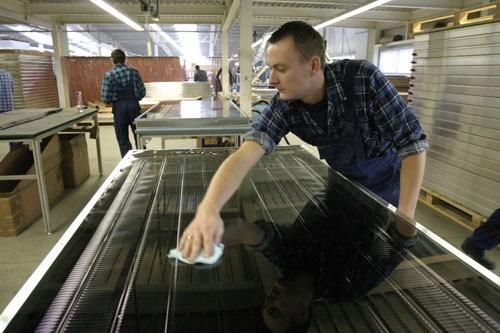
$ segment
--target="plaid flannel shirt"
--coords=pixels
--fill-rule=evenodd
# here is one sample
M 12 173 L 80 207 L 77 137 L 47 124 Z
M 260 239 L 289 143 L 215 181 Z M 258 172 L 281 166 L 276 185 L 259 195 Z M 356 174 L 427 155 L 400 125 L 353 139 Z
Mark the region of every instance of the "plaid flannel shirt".
M 354 93 L 362 102 L 362 109 L 357 111 L 359 116 L 363 117 L 365 126 L 360 129 L 367 159 L 385 155 L 388 150 L 395 146 L 401 158 L 420 153 L 428 149 L 425 133 L 412 111 L 402 99 L 392 84 L 377 67 L 367 61 L 343 60 L 331 64 L 327 64 L 324 70 L 328 107 L 327 123 L 328 131 L 327 135 L 333 139 L 341 137 L 343 132 L 346 112 L 353 112 L 342 84 L 346 76 L 354 77 Z M 301 135 L 300 128 L 310 127 L 317 136 L 325 134 L 324 130 L 315 122 L 302 101 L 283 101 L 278 94 L 271 101 L 270 106 L 263 111 L 261 117 L 254 124 L 252 130 L 245 134 L 244 139 L 258 142 L 268 155 L 287 133 L 291 132 L 310 144 L 314 144 Z
M 102 83 L 101 96 L 102 101 L 106 103 L 110 104 L 117 100 L 118 96 L 117 92 L 115 88 L 115 84 L 114 77 L 124 86 L 128 83 L 130 79 L 133 79 L 135 91 L 135 95 L 138 101 L 145 97 L 146 91 L 144 84 L 140 75 L 139 71 L 134 68 L 125 66 L 124 64 L 116 64 L 114 68 L 110 71 L 106 72 Z
M 0 112 L 12 111 L 14 108 L 13 94 L 14 88 L 14 83 L 12 75 L 8 72 L 4 70 L 0 69 Z

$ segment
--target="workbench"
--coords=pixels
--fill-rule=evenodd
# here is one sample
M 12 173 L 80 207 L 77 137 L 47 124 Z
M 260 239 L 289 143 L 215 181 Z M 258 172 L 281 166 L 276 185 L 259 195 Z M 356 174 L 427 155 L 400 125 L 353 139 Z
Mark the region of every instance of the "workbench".
M 91 138 L 95 139 L 96 143 L 99 174 L 103 173 L 99 132 L 99 126 L 97 117 L 98 109 L 84 109 L 79 111 L 75 109 L 46 108 L 44 109 L 21 109 L 0 114 L 0 141 L 21 142 L 27 143 L 32 151 L 36 173 L 33 175 L 4 175 L 0 176 L 0 180 L 36 179 L 37 183 L 45 228 L 48 234 L 52 233 L 50 217 L 50 209 L 47 194 L 47 190 L 44 171 L 41 154 L 42 154 L 40 145 L 42 140 L 56 133 L 82 133 L 89 132 Z M 75 125 L 89 118 L 94 122 L 92 126 L 79 127 Z
M 237 145 L 239 136 L 250 130 L 251 126 L 251 116 L 246 114 L 237 107 L 232 101 L 226 100 L 206 100 L 173 101 L 163 101 L 158 103 L 136 118 L 136 132 L 139 147 L 143 147 L 146 143 L 148 137 L 158 136 L 162 137 L 162 148 L 165 148 L 164 143 L 164 139 L 210 136 L 235 136 L 235 145 Z

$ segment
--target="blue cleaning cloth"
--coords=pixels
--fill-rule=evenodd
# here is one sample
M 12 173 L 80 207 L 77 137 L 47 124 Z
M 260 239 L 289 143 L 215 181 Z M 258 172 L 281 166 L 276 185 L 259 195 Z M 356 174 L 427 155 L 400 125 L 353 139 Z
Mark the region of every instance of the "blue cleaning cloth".
M 188 261 L 187 259 L 183 257 L 181 252 L 176 248 L 170 250 L 167 256 L 172 259 L 177 259 L 182 262 L 189 264 L 199 264 L 212 265 L 218 262 L 223 253 L 224 247 L 222 243 L 218 245 L 214 244 L 212 256 L 208 257 L 204 257 L 204 251 L 202 250 L 196 259 L 192 262 Z

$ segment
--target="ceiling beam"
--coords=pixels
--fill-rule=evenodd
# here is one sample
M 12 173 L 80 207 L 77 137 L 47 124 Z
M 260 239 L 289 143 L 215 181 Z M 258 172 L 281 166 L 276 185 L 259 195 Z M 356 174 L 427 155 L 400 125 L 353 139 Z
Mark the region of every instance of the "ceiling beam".
M 102 9 L 90 2 L 87 2 L 78 4 L 70 3 L 37 3 L 28 5 L 29 12 L 34 15 L 85 15 L 97 15 L 105 13 Z M 195 6 L 191 5 L 162 5 L 159 12 L 160 18 L 162 15 L 177 16 L 214 16 L 221 17 L 226 9 L 226 6 L 207 6 L 199 5 Z M 130 16 L 143 16 L 148 13 L 141 11 L 139 1 L 135 4 L 113 4 L 113 7 L 125 15 Z
M 119 21 L 91 3 L 37 3 L 31 4 L 18 0 L 9 0 L 0 4 L 0 17 L 29 24 L 37 23 L 49 29 L 54 21 L 63 24 L 115 24 Z M 266 17 L 269 22 L 274 22 L 293 19 L 299 19 L 316 22 L 333 17 L 344 11 L 346 6 L 354 6 L 366 0 L 355 1 L 351 0 L 334 1 L 326 0 L 315 1 L 293 0 L 275 0 L 263 1 L 254 1 L 253 14 L 256 24 L 264 24 Z M 442 10 L 456 10 L 463 1 L 451 0 L 421 0 L 417 2 L 411 2 L 407 0 L 394 0 L 381 7 L 383 10 L 372 10 L 356 17 L 356 21 L 409 22 L 415 19 L 415 12 L 412 17 L 412 11 L 424 9 L 418 17 L 429 16 L 425 9 Z M 227 11 L 227 6 L 219 5 L 206 5 L 202 3 L 195 6 L 190 4 L 180 5 L 163 4 L 160 8 L 160 24 L 170 23 L 175 24 L 189 23 L 194 24 L 219 24 L 223 16 Z M 141 11 L 139 2 L 135 3 L 115 5 L 116 9 L 128 16 L 137 23 L 142 24 L 146 22 L 148 14 Z M 239 7 L 239 0 L 234 0 L 229 10 Z M 339 6 L 342 8 L 314 8 L 314 6 Z M 303 7 L 283 6 L 276 6 L 288 4 L 298 6 L 303 3 Z M 391 11 L 383 8 L 398 8 L 402 11 Z M 239 14 L 239 13 L 232 18 L 231 25 Z
M 228 8 L 227 14 L 223 19 L 222 31 L 229 31 L 240 13 L 240 0 L 233 0 L 229 9 Z
M 54 17 L 58 22 L 66 24 L 121 24 L 121 21 L 108 17 L 105 15 L 93 15 L 91 16 L 60 16 Z M 200 19 L 199 17 L 182 17 L 178 16 L 174 17 L 170 16 L 161 16 L 159 21 L 155 21 L 154 23 L 161 24 L 215 24 L 219 25 L 221 20 L 216 17 L 205 17 Z M 139 24 L 146 24 L 146 16 L 136 18 L 129 16 L 133 21 Z M 152 23 L 152 22 L 149 18 L 148 23 Z
M 44 17 L 39 17 L 30 13 L 27 9 L 27 5 L 24 1 L 14 0 L 7 1 L 0 1 L 0 23 L 5 24 L 19 23 L 38 26 L 43 27 L 49 30 L 52 28 L 52 21 L 47 19 Z
M 254 6 L 273 6 L 286 4 L 287 5 L 294 5 L 296 6 L 303 5 L 310 8 L 314 6 L 349 6 L 356 7 L 366 2 L 366 0 L 339 0 L 335 1 L 331 0 L 311 0 L 307 1 L 301 0 L 253 0 Z M 457 9 L 462 9 L 461 1 L 455 0 L 421 0 L 417 1 L 399 0 L 394 0 L 382 6 L 383 7 L 408 8 L 447 9 L 452 10 Z
M 424 9 L 447 10 L 451 11 L 454 10 L 463 9 L 463 1 L 453 0 L 420 0 L 416 1 L 400 0 L 392 0 L 392 1 L 384 5 L 384 7 L 393 8 L 403 8 Z

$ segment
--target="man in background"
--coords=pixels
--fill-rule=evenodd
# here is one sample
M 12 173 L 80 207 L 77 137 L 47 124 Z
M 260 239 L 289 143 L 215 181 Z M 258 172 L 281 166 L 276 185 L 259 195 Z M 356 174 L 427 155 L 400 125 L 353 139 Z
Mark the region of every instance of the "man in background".
M 196 82 L 204 82 L 208 81 L 208 77 L 206 71 L 201 69 L 199 65 L 196 65 L 195 67 L 194 80 Z
M 14 83 L 12 75 L 8 72 L 0 68 L 0 113 L 14 110 L 14 103 L 13 99 Z M 18 142 L 10 142 L 9 145 L 11 150 L 14 149 Z
M 135 135 L 136 127 L 135 120 L 140 114 L 140 109 L 139 101 L 145 96 L 146 92 L 142 79 L 138 70 L 125 65 L 126 55 L 121 49 L 115 49 L 111 54 L 112 61 L 115 65 L 113 69 L 105 73 L 102 85 L 101 97 L 102 101 L 112 105 L 112 110 L 114 118 L 114 126 L 116 135 L 120 150 L 121 156 L 124 157 L 128 151 L 132 149 L 128 131 L 129 125 L 132 130 L 137 149 L 137 139 Z
M 10 111 L 14 110 L 13 94 L 14 88 L 14 83 L 12 75 L 8 72 L 0 68 L 0 112 Z

